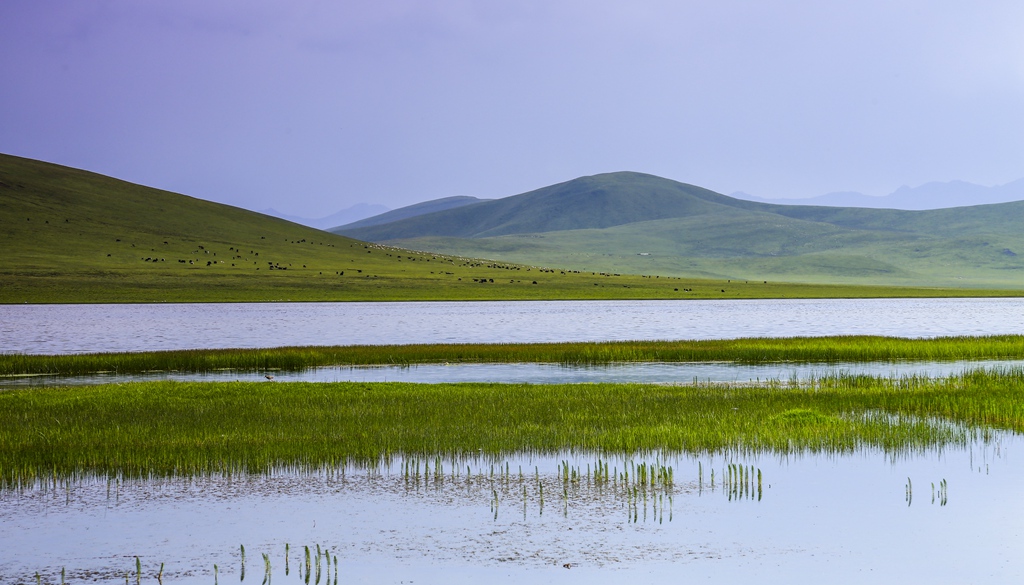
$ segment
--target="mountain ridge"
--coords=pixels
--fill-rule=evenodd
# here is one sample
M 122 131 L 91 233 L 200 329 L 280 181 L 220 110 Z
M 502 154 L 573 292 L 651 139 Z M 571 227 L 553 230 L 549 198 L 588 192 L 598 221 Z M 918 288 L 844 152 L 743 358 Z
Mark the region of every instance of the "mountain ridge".
M 412 237 L 437 236 L 479 238 L 514 234 L 608 227 L 653 219 L 663 219 L 691 213 L 703 213 L 721 205 L 758 208 L 761 204 L 736 200 L 703 188 L 643 173 L 620 171 L 583 177 L 503 198 L 482 202 L 456 209 L 434 212 L 375 226 L 351 229 L 346 226 L 329 230 L 335 233 L 372 241 Z M 645 189 L 646 199 L 636 198 L 624 206 L 620 193 L 623 183 L 628 183 L 631 189 Z

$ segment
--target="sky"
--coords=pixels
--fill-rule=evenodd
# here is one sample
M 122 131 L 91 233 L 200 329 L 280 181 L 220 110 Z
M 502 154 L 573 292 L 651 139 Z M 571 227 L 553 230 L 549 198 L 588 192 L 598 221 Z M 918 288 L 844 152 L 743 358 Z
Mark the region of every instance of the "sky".
M 1024 177 L 1024 3 L 1017 0 L 707 1 L 493 0 L 245 0 L 4 0 L 0 5 L 0 151 L 84 169 L 231 205 L 317 218 L 361 202 L 397 207 L 446 196 L 504 197 L 581 176 L 623 170 L 646 172 L 726 193 L 741 191 L 769 198 L 799 198 L 842 190 L 883 196 L 903 185 L 955 180 L 995 186 Z

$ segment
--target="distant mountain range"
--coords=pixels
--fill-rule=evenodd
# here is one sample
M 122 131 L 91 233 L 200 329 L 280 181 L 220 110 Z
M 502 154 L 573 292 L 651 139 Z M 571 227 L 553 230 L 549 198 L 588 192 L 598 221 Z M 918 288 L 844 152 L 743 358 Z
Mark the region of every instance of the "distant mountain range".
M 338 226 L 347 224 L 389 212 L 390 208 L 383 205 L 375 204 L 360 203 L 328 216 L 320 218 L 307 218 L 286 214 L 271 208 L 258 211 L 263 214 L 284 219 L 302 225 L 324 230 Z
M 870 209 L 929 210 L 978 205 L 1003 203 L 1024 200 L 1024 178 L 1016 181 L 1002 185 L 990 187 L 960 181 L 932 182 L 916 187 L 903 186 L 887 196 L 871 196 L 857 192 L 835 192 L 803 199 L 787 198 L 765 198 L 739 191 L 729 194 L 734 199 L 780 205 L 789 205 L 866 208 Z M 392 210 L 386 210 L 383 206 L 360 204 L 350 209 L 359 211 L 348 216 L 366 214 L 345 224 L 329 223 L 333 219 L 341 217 L 347 210 L 321 220 L 310 220 L 288 216 L 269 209 L 265 213 L 314 227 L 340 233 L 359 228 L 381 225 L 408 218 L 480 202 L 493 200 L 461 196 L 432 200 Z M 367 212 L 372 208 L 381 208 L 387 211 L 375 211 L 376 215 Z
M 806 199 L 774 199 L 764 198 L 742 192 L 731 193 L 731 197 L 752 201 L 788 205 L 816 205 L 823 206 L 910 210 L 927 210 L 987 204 L 1003 203 L 1024 200 L 1024 178 L 1003 185 L 988 187 L 961 181 L 939 182 L 930 182 L 917 187 L 903 186 L 887 196 L 871 196 L 856 192 L 835 192 Z
M 785 198 L 765 198 L 739 191 L 729 194 L 732 198 L 756 202 L 783 205 L 803 205 L 908 210 L 928 210 L 977 205 L 1001 203 L 1024 200 L 1024 178 L 1010 183 L 989 187 L 961 181 L 932 182 L 916 187 L 903 186 L 887 196 L 871 196 L 857 192 L 835 192 L 803 199 Z M 340 233 L 344 231 L 385 224 L 417 216 L 492 200 L 465 196 L 453 196 L 418 203 L 393 210 L 383 205 L 360 203 L 324 218 L 309 218 L 290 215 L 270 208 L 259 212 L 299 224 Z
M 963 285 L 1024 286 L 1024 201 L 930 210 L 904 210 L 827 205 L 782 205 L 729 197 L 700 187 L 641 173 L 621 172 L 583 177 L 518 195 L 414 215 L 406 208 L 389 212 L 394 220 L 383 223 L 376 218 L 330 231 L 350 237 L 416 249 L 540 265 L 602 271 L 819 282 L 847 282 L 931 285 Z M 925 199 L 935 204 L 974 189 L 982 202 L 1012 193 L 1022 182 L 991 189 L 961 183 L 931 184 L 914 189 L 901 189 L 885 200 L 907 204 Z M 838 194 L 825 199 L 837 203 Z

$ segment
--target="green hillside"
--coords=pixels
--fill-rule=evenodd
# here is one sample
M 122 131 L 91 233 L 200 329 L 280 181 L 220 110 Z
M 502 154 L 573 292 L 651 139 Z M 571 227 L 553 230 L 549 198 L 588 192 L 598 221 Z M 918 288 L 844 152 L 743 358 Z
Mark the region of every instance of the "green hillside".
M 921 296 L 961 294 L 965 291 L 792 285 L 776 282 L 739 287 L 723 280 L 677 279 L 542 268 L 537 264 L 518 265 L 411 251 L 362 242 L 241 209 L 129 183 L 93 173 L 7 155 L 0 157 L 0 303 L 99 302 L 428 300 L 479 299 L 748 298 L 752 297 Z
M 634 263 L 634 258 L 603 256 L 600 261 L 638 270 L 583 270 L 604 248 L 609 230 L 556 231 L 535 235 L 457 241 L 480 243 L 483 257 L 504 246 L 533 252 L 533 260 L 522 263 L 473 260 L 471 256 L 418 252 L 359 241 L 249 211 L 147 187 L 80 170 L 0 154 L 0 303 L 105 302 L 435 300 L 534 299 L 612 299 L 939 296 L 1015 293 L 945 288 L 787 284 L 779 278 L 740 283 L 719 277 L 699 278 L 702 269 L 696 266 L 686 278 L 666 276 L 678 266 L 656 255 L 642 258 L 646 264 Z M 646 242 L 665 242 L 654 229 L 634 233 L 635 223 L 616 226 L 621 238 L 647 238 Z M 646 223 L 673 231 L 670 219 Z M 721 196 L 697 190 L 711 205 Z M 713 276 L 722 265 L 712 263 L 702 272 Z M 698 221 L 691 229 L 707 229 L 712 223 Z M 583 246 L 580 252 L 565 252 L 561 246 Z M 714 244 L 728 252 L 726 241 Z
M 656 290 L 640 277 L 624 277 L 631 288 L 610 289 L 577 279 L 552 279 L 550 274 L 519 267 L 403 251 L 357 241 L 249 211 L 137 185 L 88 172 L 0 154 L 0 303 L 46 302 L 475 299 L 502 298 L 541 298 L 623 296 L 621 291 L 634 291 L 641 296 L 665 296 L 667 285 Z
M 579 179 L 511 197 L 362 229 L 344 231 L 345 235 L 417 249 L 518 262 L 574 267 L 582 270 L 651 273 L 678 276 L 753 280 L 780 279 L 796 282 L 968 287 L 1024 288 L 1024 202 L 924 211 L 774 205 L 738 200 L 697 187 L 638 173 L 612 173 Z
M 430 236 L 469 238 L 493 237 L 502 235 L 610 227 L 641 221 L 716 213 L 734 199 L 700 188 L 639 173 L 623 172 L 584 177 L 515 196 L 417 216 L 377 226 L 352 229 L 339 228 L 331 231 L 371 241 Z

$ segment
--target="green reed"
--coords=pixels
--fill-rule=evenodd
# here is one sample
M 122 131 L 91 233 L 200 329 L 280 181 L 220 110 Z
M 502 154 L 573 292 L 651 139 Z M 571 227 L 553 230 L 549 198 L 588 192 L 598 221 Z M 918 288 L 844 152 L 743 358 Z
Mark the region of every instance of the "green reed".
M 11 390 L 0 394 L 0 486 L 7 488 L 98 474 L 113 478 L 116 486 L 121 478 L 261 472 L 280 467 L 316 470 L 350 461 L 375 461 L 395 455 L 416 456 L 416 478 L 430 479 L 429 461 L 438 457 L 521 452 L 555 453 L 573 450 L 625 454 L 659 450 L 691 453 L 734 452 L 848 452 L 868 446 L 900 452 L 967 442 L 991 429 L 1024 430 L 1024 369 L 980 370 L 946 378 L 841 376 L 813 380 L 803 385 L 772 382 L 749 388 L 720 385 L 678 386 L 623 384 L 535 385 L 511 384 L 304 383 L 196 383 L 156 382 Z M 628 470 L 650 479 L 651 470 Z M 433 478 L 444 470 L 435 462 Z
M 76 375 L 101 372 L 134 373 L 154 371 L 204 372 L 226 369 L 248 371 L 281 370 L 295 371 L 318 367 L 354 365 L 407 365 L 431 363 L 508 363 L 527 362 L 589 365 L 622 362 L 681 362 L 726 361 L 741 363 L 793 362 L 844 362 L 921 360 L 934 361 L 1024 358 L 1024 336 L 947 337 L 926 339 L 868 336 L 834 336 L 829 337 L 761 338 L 688 341 L 633 341 L 590 343 L 506 344 L 459 344 L 305 347 L 163 351 L 155 352 L 42 355 L 0 354 L 0 376 L 43 374 Z

